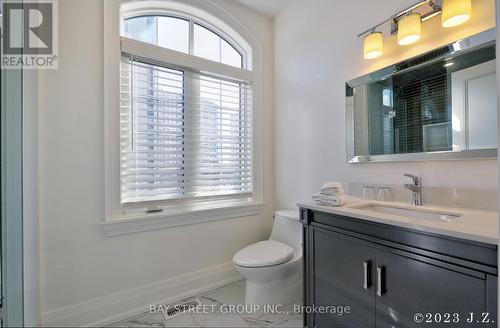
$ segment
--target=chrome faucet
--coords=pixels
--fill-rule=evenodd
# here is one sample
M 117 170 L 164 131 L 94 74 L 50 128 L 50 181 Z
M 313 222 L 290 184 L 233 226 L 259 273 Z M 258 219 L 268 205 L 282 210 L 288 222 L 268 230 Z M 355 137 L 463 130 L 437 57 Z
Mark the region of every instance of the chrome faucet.
M 410 174 L 406 173 L 403 175 L 412 179 L 412 183 L 408 183 L 404 185 L 405 188 L 410 190 L 412 193 L 411 201 L 411 205 L 417 206 L 421 206 L 423 205 L 422 198 L 422 180 L 420 177 Z

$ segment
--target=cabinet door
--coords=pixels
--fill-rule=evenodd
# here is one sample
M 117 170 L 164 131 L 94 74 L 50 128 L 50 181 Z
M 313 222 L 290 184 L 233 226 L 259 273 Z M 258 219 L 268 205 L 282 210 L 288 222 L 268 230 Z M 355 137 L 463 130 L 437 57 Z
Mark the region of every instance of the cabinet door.
M 482 273 L 458 267 L 446 268 L 428 263 L 422 258 L 417 259 L 382 251 L 376 251 L 376 283 L 377 287 L 376 306 L 376 327 L 382 327 L 443 327 L 447 325 L 459 327 L 488 327 L 487 324 L 475 322 L 467 323 L 470 313 L 476 313 L 475 321 L 480 320 L 480 314 L 487 311 L 487 292 L 486 276 Z M 453 323 L 456 318 L 455 312 L 459 317 L 460 323 Z M 416 323 L 420 320 L 424 320 L 424 323 Z
M 311 295 L 311 305 L 320 306 L 350 307 L 350 313 L 345 313 L 341 315 L 339 311 L 335 313 L 314 313 L 312 325 L 316 327 L 349 327 L 362 328 L 375 326 L 375 289 L 373 285 L 374 274 L 373 270 L 375 253 L 373 249 L 347 237 L 322 229 L 314 227 L 310 230 L 310 238 L 312 242 L 310 274 L 312 278 Z

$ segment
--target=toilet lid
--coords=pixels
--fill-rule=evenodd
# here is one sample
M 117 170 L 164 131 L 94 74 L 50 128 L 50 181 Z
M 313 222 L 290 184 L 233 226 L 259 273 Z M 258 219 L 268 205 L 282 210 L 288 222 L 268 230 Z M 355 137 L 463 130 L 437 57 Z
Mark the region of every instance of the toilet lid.
M 265 241 L 261 241 L 246 247 L 242 249 L 234 255 L 233 260 L 234 263 L 240 266 L 249 267 L 260 267 L 276 265 L 284 263 L 288 261 L 293 257 L 294 251 L 290 246 L 274 240 L 267 240 Z

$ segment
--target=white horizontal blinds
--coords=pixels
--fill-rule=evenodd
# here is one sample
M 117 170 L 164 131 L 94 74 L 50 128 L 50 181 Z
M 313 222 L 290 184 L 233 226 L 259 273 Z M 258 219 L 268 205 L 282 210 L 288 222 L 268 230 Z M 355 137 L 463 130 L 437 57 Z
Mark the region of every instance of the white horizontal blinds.
M 134 202 L 152 200 L 160 197 L 164 199 L 181 197 L 184 192 L 184 158 L 185 154 L 184 143 L 184 72 L 142 63 L 123 56 L 121 68 L 121 186 L 122 202 Z
M 198 96 L 199 102 L 196 106 L 199 113 L 199 122 L 195 123 L 200 129 L 196 142 L 199 146 L 199 156 L 193 160 L 197 169 L 196 178 L 198 182 L 193 184 L 192 192 L 198 196 L 216 194 L 243 193 L 252 191 L 251 148 L 251 89 L 250 85 L 199 75 L 195 84 L 199 89 Z
M 252 191 L 251 160 L 251 85 L 226 78 L 217 78 L 202 74 L 145 63 L 127 55 L 122 57 L 121 80 L 121 184 L 122 203 L 160 200 L 241 193 L 248 193 Z

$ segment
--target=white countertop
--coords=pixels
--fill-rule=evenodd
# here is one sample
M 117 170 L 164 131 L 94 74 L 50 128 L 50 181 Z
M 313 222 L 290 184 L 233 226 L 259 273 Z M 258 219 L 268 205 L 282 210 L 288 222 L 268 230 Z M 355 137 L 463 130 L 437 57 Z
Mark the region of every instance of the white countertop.
M 358 198 L 349 197 L 346 205 L 340 207 L 320 206 L 311 201 L 297 204 L 300 207 L 318 211 L 346 216 L 364 220 L 408 228 L 413 230 L 432 233 L 491 244 L 498 244 L 498 214 L 495 212 L 472 209 L 444 207 L 430 205 L 417 208 L 453 213 L 460 214 L 459 218 L 449 222 L 437 220 L 417 219 L 396 215 L 369 211 L 355 208 L 361 206 L 369 204 L 382 204 L 400 206 L 406 208 L 414 208 L 405 203 L 394 202 L 386 203 L 374 201 L 362 200 Z

